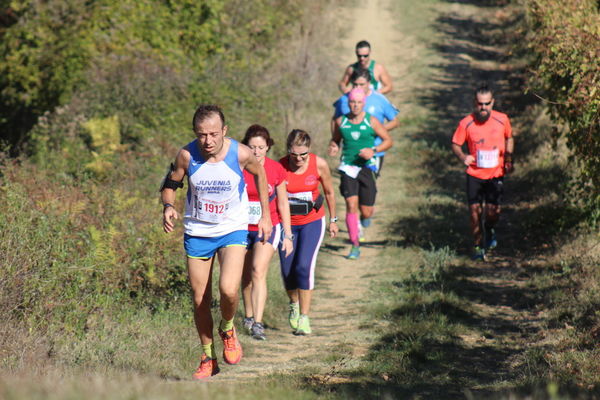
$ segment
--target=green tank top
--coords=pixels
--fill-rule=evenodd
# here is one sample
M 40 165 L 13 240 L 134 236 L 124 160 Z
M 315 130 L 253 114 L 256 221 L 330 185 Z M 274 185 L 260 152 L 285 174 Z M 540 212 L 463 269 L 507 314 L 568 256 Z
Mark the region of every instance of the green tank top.
M 377 81 L 375 78 L 375 71 L 374 73 L 375 61 L 371 59 L 370 65 L 369 63 L 368 70 L 370 71 L 371 77 L 370 83 L 374 90 L 379 90 L 381 86 L 381 82 Z M 357 61 L 356 63 L 352 64 L 353 71 L 354 70 L 361 68 L 360 62 Z
M 371 115 L 366 113 L 361 123 L 357 124 L 352 124 L 346 116 L 343 116 L 341 121 L 340 130 L 343 141 L 342 156 L 342 163 L 344 164 L 358 166 L 367 166 L 372 164 L 375 162 L 374 158 L 367 160 L 363 159 L 358 155 L 361 149 L 373 147 L 376 134 L 370 123 Z

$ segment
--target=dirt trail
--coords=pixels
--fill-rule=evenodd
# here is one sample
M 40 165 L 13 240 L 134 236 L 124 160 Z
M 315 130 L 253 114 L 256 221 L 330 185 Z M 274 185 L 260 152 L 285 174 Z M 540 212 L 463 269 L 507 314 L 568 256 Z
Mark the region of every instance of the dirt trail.
M 242 336 L 243 343 L 248 351 L 240 365 L 232 367 L 226 365 L 222 366 L 222 373 L 214 377 L 214 381 L 238 381 L 277 372 L 293 371 L 305 367 L 315 368 L 326 377 L 332 366 L 321 357 L 330 352 L 333 344 L 339 344 L 346 355 L 342 362 L 346 366 L 351 366 L 353 361 L 364 355 L 370 342 L 367 331 L 357 329 L 361 321 L 361 314 L 356 312 L 368 287 L 363 277 L 369 274 L 374 267 L 378 245 L 364 247 L 359 261 L 351 261 L 344 258 L 349 250 L 344 219 L 344 205 L 337 191 L 337 178 L 334 182 L 337 197 L 341 232 L 337 239 L 326 239 L 320 252 L 317 267 L 317 276 L 311 312 L 311 323 L 314 333 L 307 337 L 295 337 L 287 326 L 267 330 L 268 340 L 259 344 L 246 336 Z M 355 61 L 354 48 L 357 41 L 367 38 L 374 48 L 390 48 L 389 43 L 398 43 L 399 39 L 393 25 L 393 21 L 388 11 L 386 1 L 378 0 L 363 1 L 361 9 L 348 8 L 343 10 L 345 15 L 352 15 L 353 25 L 352 35 L 344 40 L 344 50 L 339 56 L 339 77 L 341 77 L 345 66 Z M 384 242 L 382 228 L 375 217 L 375 223 L 368 231 L 367 241 L 373 243 Z M 388 54 L 397 54 L 397 49 L 389 52 L 373 52 L 384 65 L 394 65 Z M 397 75 L 397 70 L 389 67 L 389 72 L 393 77 Z M 390 176 L 381 179 L 378 184 L 385 185 Z M 335 337 L 330 334 L 331 330 L 336 332 Z M 328 114 L 333 110 L 322 110 Z
M 343 48 L 337 58 L 340 79 L 345 66 L 354 61 L 354 45 L 360 40 L 368 40 L 372 46 L 372 57 L 387 68 L 394 82 L 394 90 L 389 97 L 404 115 L 422 115 L 433 110 L 438 128 L 444 131 L 453 129 L 470 96 L 472 82 L 484 76 L 507 89 L 509 77 L 500 59 L 505 49 L 485 43 L 477 30 L 471 37 L 470 29 L 495 28 L 490 22 L 503 16 L 492 8 L 483 11 L 472 4 L 445 3 L 444 10 L 435 10 L 441 21 L 443 46 L 438 44 L 434 54 L 409 28 L 398 29 L 398 22 L 390 10 L 390 0 L 365 0 L 356 8 L 343 8 L 339 14 L 346 16 L 347 35 L 342 40 Z M 268 339 L 264 344 L 255 342 L 247 336 L 241 337 L 247 351 L 241 365 L 232 367 L 224 365 L 222 373 L 214 378 L 218 381 L 236 381 L 250 379 L 276 372 L 284 373 L 306 369 L 313 378 L 324 383 L 344 382 L 334 371 L 343 367 L 350 367 L 365 354 L 375 338 L 369 329 L 357 329 L 361 324 L 368 323 L 358 311 L 368 290 L 368 278 L 376 268 L 377 255 L 387 241 L 387 221 L 382 217 L 389 210 L 392 216 L 399 203 L 387 196 L 379 196 L 373 227 L 369 228 L 367 240 L 371 245 L 363 247 L 360 261 L 349 261 L 344 258 L 349 249 L 343 217 L 344 207 L 338 195 L 338 215 L 342 217 L 340 238 L 326 241 L 320 253 L 311 316 L 314 334 L 308 337 L 295 337 L 286 325 L 267 331 Z M 506 379 L 514 373 L 518 356 L 527 346 L 541 323 L 527 292 L 527 274 L 521 260 L 514 258 L 507 242 L 505 252 L 500 251 L 486 263 L 469 263 L 455 274 L 457 293 L 471 301 L 471 315 L 480 322 L 469 333 L 461 336 L 461 350 L 453 362 L 458 374 L 463 374 L 469 383 L 457 383 L 453 390 L 491 391 L 495 383 Z M 385 168 L 377 187 L 403 191 L 404 171 Z M 388 153 L 394 157 L 400 157 L 406 134 L 401 127 L 391 134 L 399 143 Z M 442 186 L 451 191 L 463 185 L 445 175 Z M 425 64 L 419 60 L 428 51 L 430 75 L 424 75 Z M 454 239 L 444 233 L 444 240 L 452 240 L 452 247 L 465 238 L 464 232 Z M 445 223 L 452 224 L 453 217 L 465 225 L 466 214 L 447 217 Z M 457 203 L 449 213 L 459 215 L 461 204 Z M 434 142 L 439 141 L 441 146 L 448 145 L 444 138 L 428 138 Z M 328 361 L 326 356 L 332 354 L 334 344 L 341 346 Z M 419 222 L 425 225 L 417 228 L 429 232 L 427 221 Z

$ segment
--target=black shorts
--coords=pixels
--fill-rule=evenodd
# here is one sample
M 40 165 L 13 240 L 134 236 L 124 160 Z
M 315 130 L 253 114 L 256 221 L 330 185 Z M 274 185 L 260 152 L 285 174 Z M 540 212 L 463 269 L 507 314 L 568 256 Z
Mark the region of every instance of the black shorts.
M 345 173 L 340 171 L 341 176 L 340 185 L 340 192 L 344 198 L 355 196 L 359 196 L 359 205 L 369 206 L 373 206 L 375 202 L 377 190 L 376 185 L 376 173 L 367 167 L 363 167 L 356 178 L 352 178 Z
M 485 180 L 476 178 L 466 173 L 467 178 L 466 183 L 468 205 L 477 204 L 481 204 L 485 200 L 486 204 L 490 204 L 499 205 L 501 202 L 503 191 L 503 177 L 489 179 Z

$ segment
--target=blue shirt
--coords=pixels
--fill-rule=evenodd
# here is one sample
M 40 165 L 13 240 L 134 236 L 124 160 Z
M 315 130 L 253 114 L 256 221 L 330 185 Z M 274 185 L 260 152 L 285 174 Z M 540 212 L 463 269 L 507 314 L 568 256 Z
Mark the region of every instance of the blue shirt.
M 399 114 L 399 110 L 382 94 L 372 90 L 370 95 L 366 97 L 365 107 L 364 110 L 376 118 L 379 122 L 383 124 L 387 121 L 391 121 Z M 350 112 L 348 94 L 343 94 L 333 105 L 335 109 L 334 114 L 334 118 L 337 118 Z M 377 135 L 375 141 L 375 146 L 379 145 L 383 140 Z M 384 152 L 380 152 L 375 155 L 382 157 L 386 153 Z

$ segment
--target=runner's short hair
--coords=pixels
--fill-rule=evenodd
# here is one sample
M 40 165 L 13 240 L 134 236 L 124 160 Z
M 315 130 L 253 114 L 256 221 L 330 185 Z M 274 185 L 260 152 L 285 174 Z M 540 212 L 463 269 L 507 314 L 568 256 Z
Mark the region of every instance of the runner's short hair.
M 192 127 L 194 131 L 198 125 L 208 118 L 214 114 L 218 114 L 222 123 L 223 128 L 225 125 L 225 118 L 223 113 L 220 107 L 216 105 L 204 104 L 197 107 L 193 119 L 193 125 Z
M 306 131 L 299 129 L 294 129 L 288 134 L 287 141 L 287 147 L 288 151 L 294 146 L 305 146 L 309 148 L 311 144 L 311 140 L 310 136 Z
M 350 82 L 353 83 L 358 79 L 362 77 L 363 78 L 365 78 L 369 83 L 371 80 L 371 74 L 369 70 L 365 68 L 355 68 L 357 69 L 353 69 L 353 71 L 350 77 Z
M 267 128 L 257 124 L 253 124 L 248 128 L 242 141 L 243 145 L 248 145 L 250 139 L 256 137 L 260 137 L 264 139 L 268 147 L 270 148 L 274 145 L 274 141 L 270 136 L 270 134 Z
M 360 41 L 356 44 L 356 50 L 357 50 L 361 48 L 367 48 L 371 49 L 370 43 L 368 41 L 364 40 Z
M 475 98 L 480 94 L 485 94 L 490 93 L 492 96 L 493 98 L 494 94 L 493 91 L 489 84 L 486 82 L 482 82 L 484 83 L 480 83 L 478 87 L 476 88 L 474 92 L 474 96 Z

